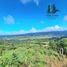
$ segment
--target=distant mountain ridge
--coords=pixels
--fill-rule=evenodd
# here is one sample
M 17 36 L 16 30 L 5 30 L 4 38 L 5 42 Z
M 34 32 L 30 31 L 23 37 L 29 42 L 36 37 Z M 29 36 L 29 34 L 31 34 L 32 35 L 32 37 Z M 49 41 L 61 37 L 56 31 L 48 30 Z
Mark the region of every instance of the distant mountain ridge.
M 48 35 L 53 36 L 67 36 L 67 30 L 63 30 L 65 31 L 52 31 L 46 32 L 42 32 L 30 33 L 23 34 L 13 35 L 0 35 L 0 37 L 9 37 L 22 36 L 26 36 L 24 37 L 29 36 L 42 36 L 40 35 L 44 36 L 42 35 L 47 36 L 45 35 L 50 36 Z

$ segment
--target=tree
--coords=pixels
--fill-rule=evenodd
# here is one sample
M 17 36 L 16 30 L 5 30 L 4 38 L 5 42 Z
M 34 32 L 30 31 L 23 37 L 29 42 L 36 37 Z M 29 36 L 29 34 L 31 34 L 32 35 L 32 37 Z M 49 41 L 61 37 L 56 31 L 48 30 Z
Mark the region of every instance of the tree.
M 51 50 L 52 49 L 56 51 L 57 51 L 57 46 L 55 41 L 54 40 L 50 40 L 49 42 L 49 46 Z

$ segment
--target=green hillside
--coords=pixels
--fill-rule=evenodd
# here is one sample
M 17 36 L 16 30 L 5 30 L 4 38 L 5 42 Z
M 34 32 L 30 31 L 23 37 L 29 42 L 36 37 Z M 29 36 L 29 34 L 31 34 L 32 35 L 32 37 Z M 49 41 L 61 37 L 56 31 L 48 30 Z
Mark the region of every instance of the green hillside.
M 61 40 L 54 39 L 50 40 L 45 37 L 39 37 L 39 40 L 38 37 L 32 37 L 30 38 L 20 38 L 16 39 L 18 38 L 12 39 L 8 39 L 8 40 L 6 39 L 2 42 L 0 42 L 0 67 L 67 67 L 67 38 L 59 39 Z M 61 47 L 62 49 L 63 47 L 64 52 L 63 50 L 63 55 L 59 53 L 61 52 L 59 52 Z

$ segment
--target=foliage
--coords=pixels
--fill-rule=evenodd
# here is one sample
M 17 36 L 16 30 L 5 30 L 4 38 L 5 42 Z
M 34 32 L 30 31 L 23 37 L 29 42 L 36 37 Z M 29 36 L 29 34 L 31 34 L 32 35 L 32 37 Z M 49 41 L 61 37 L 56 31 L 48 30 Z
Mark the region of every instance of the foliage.
M 12 42 L 12 40 L 10 43 L 10 41 L 6 43 L 7 42 L 1 43 L 0 44 L 0 67 L 50 67 L 51 64 L 49 62 L 50 59 L 54 59 L 53 60 L 61 58 L 60 57 L 60 56 L 58 52 L 59 49 L 62 48 L 64 49 L 64 55 L 66 55 L 67 53 L 67 39 L 62 39 L 58 40 L 48 40 L 46 43 L 44 40 L 42 41 L 43 40 L 39 41 L 38 40 L 36 41 L 33 40 L 31 43 L 28 39 L 28 42 L 27 40 L 23 42 L 23 41 Z M 47 45 L 49 46 L 47 47 L 42 47 L 46 45 Z

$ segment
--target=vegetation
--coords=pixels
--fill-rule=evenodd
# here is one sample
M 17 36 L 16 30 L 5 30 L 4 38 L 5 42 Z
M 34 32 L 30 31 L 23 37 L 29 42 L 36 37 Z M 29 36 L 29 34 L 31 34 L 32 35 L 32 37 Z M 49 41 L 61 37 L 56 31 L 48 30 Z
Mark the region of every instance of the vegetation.
M 53 50 L 58 52 L 60 49 L 61 48 L 63 48 L 63 52 L 65 56 L 66 55 L 67 57 L 67 39 L 65 38 L 58 40 L 51 40 L 49 43 L 50 48 L 53 49 Z
M 30 38 L 32 39 L 25 38 L 27 39 L 23 39 L 22 37 L 22 40 L 18 40 L 20 39 L 19 37 L 17 41 L 16 37 L 15 39 L 6 40 L 6 39 L 1 41 L 0 44 L 0 67 L 67 67 L 67 38 L 59 39 L 61 40 L 55 39 L 48 40 L 50 39 L 47 40 L 43 38 L 43 40 L 41 37 L 40 41 L 37 37 L 37 41 L 34 37 L 34 39 Z M 61 47 L 62 49 L 63 47 L 64 52 L 63 50 L 63 57 L 61 56 L 59 52 Z

